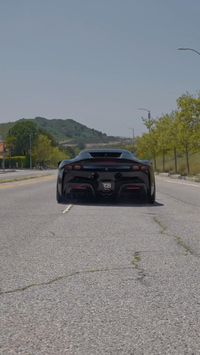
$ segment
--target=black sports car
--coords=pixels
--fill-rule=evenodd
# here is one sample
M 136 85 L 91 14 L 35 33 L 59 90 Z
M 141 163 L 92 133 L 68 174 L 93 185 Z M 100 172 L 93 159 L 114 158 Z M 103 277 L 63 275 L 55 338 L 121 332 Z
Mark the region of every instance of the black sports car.
M 64 202 L 73 198 L 82 197 L 88 198 L 101 196 L 106 197 L 113 197 L 142 195 L 147 197 L 147 201 L 150 203 L 155 203 L 155 180 L 153 168 L 150 162 L 137 159 L 132 153 L 126 150 L 116 149 L 99 149 L 97 150 L 87 150 L 81 151 L 79 155 L 73 159 L 69 160 L 64 160 L 60 163 L 58 168 L 57 189 L 57 202 L 60 203 Z

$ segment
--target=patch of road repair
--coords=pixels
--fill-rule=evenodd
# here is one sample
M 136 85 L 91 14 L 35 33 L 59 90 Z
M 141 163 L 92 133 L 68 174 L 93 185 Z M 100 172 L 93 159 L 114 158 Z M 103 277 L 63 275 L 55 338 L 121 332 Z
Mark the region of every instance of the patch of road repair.
M 67 205 L 67 207 L 61 212 L 64 214 L 70 211 L 70 210 L 73 206 L 74 205 L 71 204 Z

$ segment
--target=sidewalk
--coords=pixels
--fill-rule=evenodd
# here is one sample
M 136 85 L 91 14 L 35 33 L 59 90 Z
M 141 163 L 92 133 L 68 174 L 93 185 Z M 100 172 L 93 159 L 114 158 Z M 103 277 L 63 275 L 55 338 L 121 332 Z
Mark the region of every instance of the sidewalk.
M 56 169 L 38 170 L 34 169 L 18 170 L 10 169 L 6 169 L 4 172 L 1 168 L 0 171 L 0 183 L 1 183 L 12 180 L 22 180 L 26 179 L 39 177 L 44 176 L 52 175 L 56 175 L 57 171 Z
M 183 176 L 179 174 L 162 173 L 154 173 L 157 175 L 161 177 L 167 177 L 173 179 L 177 179 L 189 181 L 196 182 L 200 182 L 200 174 L 199 174 L 192 176 Z

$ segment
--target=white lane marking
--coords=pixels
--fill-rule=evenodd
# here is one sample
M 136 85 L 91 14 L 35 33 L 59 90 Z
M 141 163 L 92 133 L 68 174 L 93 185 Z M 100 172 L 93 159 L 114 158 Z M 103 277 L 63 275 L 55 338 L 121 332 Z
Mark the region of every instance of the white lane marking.
M 169 180 L 165 180 L 166 182 L 174 184 L 178 184 L 182 185 L 191 186 L 195 187 L 200 188 L 200 185 L 193 184 L 188 182 L 174 181 Z
M 67 206 L 62 212 L 64 214 L 68 212 L 72 207 L 74 205 L 71 204 Z

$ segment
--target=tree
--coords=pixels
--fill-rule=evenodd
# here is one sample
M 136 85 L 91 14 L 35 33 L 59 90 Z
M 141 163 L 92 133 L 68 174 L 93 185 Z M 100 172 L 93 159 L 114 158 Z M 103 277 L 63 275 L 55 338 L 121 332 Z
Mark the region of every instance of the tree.
M 162 154 L 163 170 L 164 172 L 165 170 L 165 158 L 166 154 L 170 147 L 169 144 L 169 139 L 170 121 L 170 116 L 168 115 L 163 115 L 158 121 L 157 119 L 155 131 L 157 137 L 158 147 L 159 152 Z
M 14 150 L 14 154 L 17 155 L 28 155 L 30 152 L 30 138 L 33 146 L 35 144 L 34 143 L 37 138 L 38 132 L 37 125 L 33 122 L 30 120 L 21 119 L 9 130 L 8 136 L 8 140 L 11 136 L 15 138 Z
M 179 149 L 178 138 L 178 123 L 176 117 L 177 119 L 177 113 L 178 112 L 174 111 L 168 116 L 170 117 L 169 124 L 168 132 L 169 146 L 170 150 L 174 151 L 173 152 L 174 158 L 174 171 L 177 175 L 178 170 L 177 161 L 177 150 Z
M 156 122 L 156 120 L 149 117 L 147 118 L 142 117 L 142 120 L 144 124 L 150 133 L 151 131 L 154 127 Z M 150 116 L 150 111 L 148 115 Z
M 52 147 L 51 153 L 50 156 L 50 165 L 53 167 L 57 167 L 58 163 L 59 162 L 65 159 L 69 159 L 69 156 L 68 156 L 63 152 L 57 147 Z
M 9 135 L 11 136 L 7 136 L 6 139 L 5 143 L 6 145 L 6 149 L 9 159 L 9 168 L 11 168 L 11 158 L 14 153 L 16 141 L 16 137 Z
M 200 98 L 196 99 L 192 96 L 188 94 L 185 94 L 178 98 L 177 105 L 179 110 L 177 113 L 177 124 L 178 130 L 177 135 L 180 148 L 185 154 L 186 162 L 187 173 L 190 174 L 189 153 L 191 151 L 195 151 L 199 145 L 199 141 L 200 133 L 199 135 L 200 127 L 200 121 L 199 123 L 200 117 Z
M 175 171 L 177 174 L 177 127 L 176 114 L 177 113 L 173 112 L 170 114 L 166 114 L 162 116 L 157 120 L 156 125 L 156 132 L 159 152 L 162 154 L 162 159 L 163 171 L 165 171 L 165 159 L 166 155 L 169 151 L 173 151 L 175 164 Z
M 40 134 L 38 137 L 33 149 L 33 156 L 36 164 L 43 167 L 47 165 L 50 161 L 50 159 L 52 148 L 51 142 L 49 138 L 45 135 Z
M 187 175 L 190 173 L 190 154 L 200 151 L 200 95 L 196 98 L 187 93 L 177 99 L 177 111 L 173 111 L 172 113 L 163 115 L 157 120 L 143 119 L 144 125 L 148 128 L 149 132 L 136 139 L 136 147 L 137 155 L 143 159 L 154 159 L 154 167 L 156 170 L 156 157 L 162 155 L 162 169 L 165 170 L 165 158 L 167 153 L 173 152 L 174 158 L 174 170 L 176 174 L 178 172 L 177 163 L 177 157 L 180 153 L 185 155 Z
M 150 160 L 153 159 L 154 163 L 154 168 L 156 171 L 157 167 L 157 162 L 158 144 L 157 137 L 155 128 L 148 133 L 143 134 L 142 136 L 137 138 L 136 143 L 136 152 L 139 158 L 140 157 L 142 159 L 146 159 Z
M 38 137 L 33 149 L 33 155 L 35 162 L 37 166 L 44 167 L 48 166 L 55 167 L 60 160 L 67 159 L 68 157 L 61 151 L 60 151 L 58 147 L 54 147 L 52 144 L 51 140 L 45 135 L 40 134 Z

